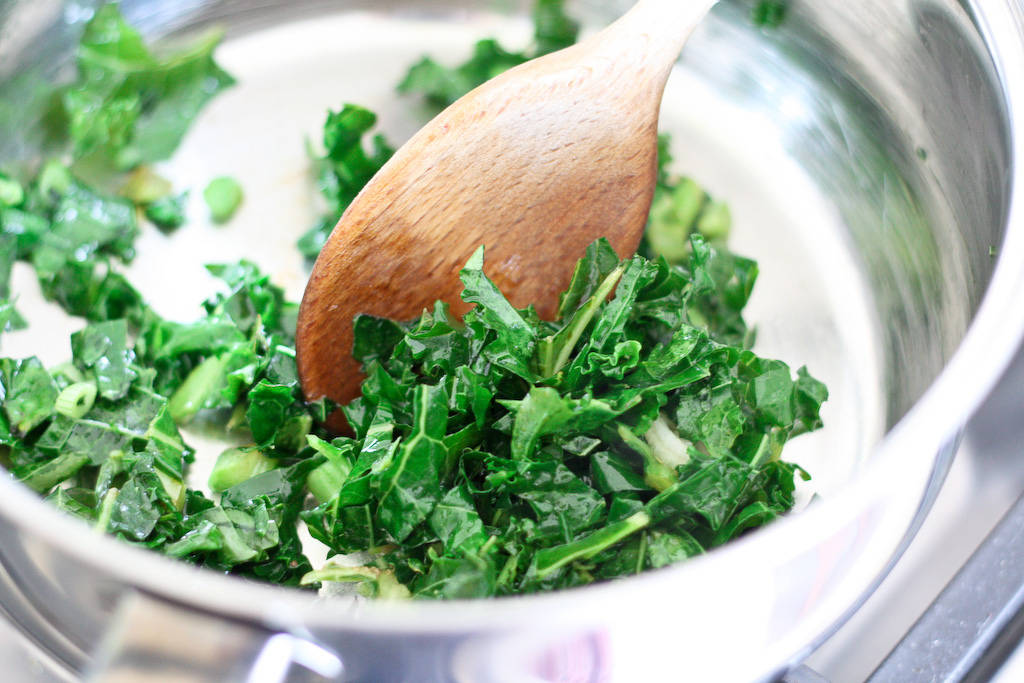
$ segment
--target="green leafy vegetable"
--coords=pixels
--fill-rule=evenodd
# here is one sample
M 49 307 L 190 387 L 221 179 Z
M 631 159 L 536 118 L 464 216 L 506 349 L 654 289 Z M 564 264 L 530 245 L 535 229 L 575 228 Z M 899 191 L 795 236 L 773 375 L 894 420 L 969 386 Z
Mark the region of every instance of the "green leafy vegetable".
M 803 368 L 794 376 L 784 363 L 755 356 L 743 343 L 749 338 L 740 314 L 756 272 L 751 262 L 716 249 L 694 234 L 684 262 L 677 265 L 635 257 L 620 263 L 604 240 L 594 244 L 578 265 L 555 322 L 540 321 L 531 311 L 514 309 L 483 272 L 483 253 L 478 251 L 463 270 L 464 300 L 476 304 L 460 324 L 440 305 L 405 326 L 366 317 L 357 318 L 355 346 L 367 373 L 361 397 L 345 408 L 356 433 L 320 447 L 334 463 L 331 487 L 317 485 L 319 506 L 302 514 L 313 534 L 337 552 L 371 551 L 376 563 L 341 580 L 375 580 L 381 571 L 394 576 L 417 598 L 479 597 L 572 586 L 666 564 L 710 549 L 791 509 L 796 467 L 779 461 L 782 445 L 792 437 L 819 426 L 818 408 L 828 394 Z M 644 552 L 635 555 L 632 544 L 643 536 Z M 626 550 L 632 559 L 628 571 L 620 566 Z M 720 276 L 728 266 L 738 279 Z M 310 577 L 332 581 L 328 571 Z
M 10 280 L 14 262 L 17 256 L 17 235 L 0 232 L 0 333 L 25 327 L 25 321 L 16 310 L 11 299 Z M 0 222 L 3 218 L 2 208 L 0 209 Z
M 365 149 L 364 138 L 376 124 L 377 116 L 367 109 L 347 103 L 340 112 L 329 112 L 324 126 L 323 141 L 326 155 L 314 158 L 314 168 L 318 186 L 328 206 L 327 212 L 316 225 L 299 239 L 298 248 L 305 257 L 313 259 L 317 256 L 343 212 L 363 187 L 394 153 L 394 149 L 387 143 L 382 135 L 375 135 L 370 142 L 370 152 Z
M 44 166 L 19 205 L 0 208 L 0 296 L 5 291 L 11 261 L 17 259 L 28 260 L 35 268 L 44 296 L 62 305 L 69 313 L 97 321 L 119 318 L 140 319 L 144 306 L 141 297 L 115 268 L 134 259 L 134 243 L 139 231 L 134 208 L 129 201 L 103 194 L 79 181 L 62 164 L 51 162 Z
M 4 403 L 3 407 L 9 429 L 19 434 L 27 434 L 53 414 L 58 392 L 58 388 L 37 358 L 32 357 L 23 361 L 17 362 L 6 360 L 0 367 L 0 382 L 3 388 Z
M 138 205 L 145 205 L 166 198 L 171 194 L 172 188 L 170 181 L 158 175 L 149 166 L 138 166 L 129 176 L 121 189 L 120 194 Z
M 188 196 L 187 191 L 175 196 L 169 196 L 158 199 L 146 205 L 144 213 L 147 219 L 164 231 L 171 231 L 183 225 L 186 221 L 185 208 Z
M 807 372 L 755 354 L 742 312 L 758 274 L 756 263 L 727 251 L 730 212 L 691 181 L 669 173 L 668 139 L 662 137 L 656 197 L 642 254 L 622 261 L 604 239 L 593 243 L 577 265 L 553 321 L 541 320 L 532 308 L 516 309 L 485 273 L 482 247 L 462 269 L 463 299 L 473 307 L 460 319 L 440 302 L 411 322 L 357 316 L 353 352 L 366 371 L 361 396 L 342 408 L 353 433 L 331 438 L 322 425 L 334 405 L 304 402 L 295 357 L 296 306 L 250 262 L 207 266 L 223 285 L 191 323 L 166 320 L 147 305 L 117 269 L 133 258 L 139 209 L 162 230 L 183 224 L 185 198 L 144 164 L 170 155 L 205 102 L 232 81 L 211 59 L 216 35 L 181 50 L 151 50 L 110 4 L 89 21 L 78 55 L 79 78 L 62 96 L 78 161 L 74 173 L 60 161 L 47 162 L 29 184 L 0 175 L 0 331 L 19 324 L 8 283 L 15 259 L 32 263 L 46 296 L 91 322 L 71 337 L 71 362 L 48 369 L 37 359 L 0 359 L 0 453 L 11 475 L 98 530 L 204 567 L 286 585 L 316 586 L 325 581 L 352 583 L 362 595 L 388 599 L 480 598 L 584 585 L 685 561 L 790 511 L 800 468 L 781 459 L 787 440 L 820 427 L 826 388 Z M 377 119 L 369 110 L 348 104 L 326 118 L 323 157 L 313 160 L 328 212 L 299 244 L 305 255 L 315 257 L 340 214 L 393 152 L 380 135 L 365 143 Z M 535 42 L 521 54 L 481 40 L 469 61 L 451 70 L 426 58 L 412 68 L 400 88 L 441 107 L 508 67 L 573 43 L 579 29 L 558 0 L 539 0 L 534 4 Z M 244 444 L 221 452 L 208 480 L 212 498 L 185 485 L 194 453 L 179 428 L 194 419 Z M 236 181 L 219 177 L 203 193 L 215 221 L 230 219 L 243 197 Z M 133 170 L 114 197 L 76 177 L 97 162 Z M 333 554 L 361 553 L 314 571 L 299 540 L 300 523 Z
M 787 0 L 759 0 L 752 10 L 752 19 L 756 25 L 769 29 L 778 28 L 785 20 L 788 9 L 788 4 Z
M 214 62 L 213 51 L 221 37 L 219 32 L 209 33 L 189 45 L 154 49 L 146 45 L 138 32 L 126 23 L 116 4 L 107 4 L 100 7 L 86 26 L 77 54 L 78 80 L 65 90 L 62 97 L 76 158 L 91 156 L 98 157 L 119 169 L 130 169 L 138 165 L 168 158 L 177 147 L 192 121 L 211 98 L 235 81 Z
M 217 223 L 223 223 L 229 220 L 241 204 L 243 197 L 242 189 L 239 183 L 231 177 L 222 176 L 211 181 L 203 191 L 203 197 L 209 208 L 212 219 Z
M 12 301 L 5 299 L 0 299 L 0 333 L 23 329 L 27 327 L 27 323 L 15 308 Z
M 231 266 L 210 268 L 226 282 L 228 291 L 206 301 L 207 317 L 189 325 L 165 322 L 148 310 L 135 346 L 131 345 L 127 321 L 120 319 L 95 323 L 72 336 L 73 362 L 48 372 L 37 359 L 0 361 L 0 396 L 4 400 L 0 445 L 7 446 L 13 475 L 102 529 L 133 542 L 218 569 L 293 585 L 311 569 L 301 550 L 296 527 L 307 477 L 326 460 L 305 443 L 315 414 L 323 418 L 324 409 L 301 403 L 293 353 L 294 309 L 251 263 Z M 184 486 L 184 472 L 193 455 L 174 423 L 206 408 L 261 405 L 261 386 L 286 392 L 280 411 L 289 419 L 254 418 L 248 429 L 267 443 L 271 458 L 254 447 L 225 451 L 210 477 L 211 489 L 222 492 L 220 505 Z M 63 490 L 91 490 L 91 495 L 68 497 Z M 180 405 L 190 406 L 183 417 Z
M 569 46 L 575 43 L 580 25 L 565 14 L 563 0 L 539 0 L 534 5 L 533 14 L 535 29 L 534 44 L 525 52 L 512 52 L 505 49 L 494 39 L 485 39 L 477 42 L 469 59 L 456 67 L 444 67 L 428 56 L 412 66 L 398 86 L 399 92 L 406 94 L 417 94 L 423 97 L 429 104 L 438 109 L 448 106 L 471 90 L 503 72 L 526 61 Z
M 11 207 L 20 205 L 24 200 L 25 195 L 22 185 L 16 180 L 8 177 L 0 172 L 0 207 Z
M 485 39 L 476 43 L 471 57 L 457 67 L 449 68 L 441 65 L 429 57 L 425 57 L 419 62 L 412 66 L 398 87 L 399 92 L 406 94 L 417 94 L 423 97 L 430 105 L 439 110 L 450 105 L 469 91 L 509 69 L 526 62 L 529 58 L 523 53 L 508 52 L 494 39 Z
M 531 58 L 540 56 L 563 49 L 572 45 L 576 42 L 580 28 L 580 23 L 568 16 L 565 11 L 564 0 L 536 0 L 532 13 L 535 28 L 534 35 L 535 44 Z

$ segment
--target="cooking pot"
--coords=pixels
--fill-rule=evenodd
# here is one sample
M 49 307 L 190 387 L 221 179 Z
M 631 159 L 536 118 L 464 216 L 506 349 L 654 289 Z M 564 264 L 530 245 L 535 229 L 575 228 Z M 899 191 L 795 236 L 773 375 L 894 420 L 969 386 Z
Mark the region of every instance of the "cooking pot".
M 803 510 L 703 557 L 628 579 L 552 594 L 474 602 L 356 602 L 254 583 L 194 568 L 92 533 L 9 478 L 0 479 L 0 607 L 59 673 L 136 681 L 156 674 L 172 680 L 279 680 L 312 676 L 358 681 L 772 680 L 805 655 L 851 613 L 891 567 L 921 521 L 956 449 L 959 431 L 1013 354 L 1024 328 L 1024 217 L 1019 202 L 1024 118 L 1024 6 L 1016 0 L 793 0 L 781 27 L 757 27 L 750 19 L 753 0 L 720 2 L 690 42 L 666 92 L 662 126 L 675 134 L 675 164 L 732 205 L 736 224 L 732 247 L 761 261 L 762 279 L 748 317 L 759 326 L 759 349 L 822 375 L 833 391 L 823 432 L 796 440 L 788 455 L 816 475 Z M 222 233 L 181 234 L 179 250 L 221 261 L 245 255 L 263 263 L 297 295 L 302 290 L 302 265 L 283 248 L 307 227 L 304 194 L 267 170 L 291 164 L 302 179 L 301 131 L 312 134 L 325 108 L 349 100 L 376 107 L 398 138 L 416 129 L 418 112 L 390 91 L 403 66 L 428 51 L 451 61 L 468 52 L 473 39 L 497 31 L 513 42 L 528 39 L 527 3 L 507 1 L 123 0 L 123 11 L 149 37 L 180 33 L 214 22 L 228 30 L 220 59 L 240 84 L 210 105 L 169 167 L 171 175 L 239 169 L 249 207 Z M 10 0 L 0 5 L 0 159 L 9 164 L 38 158 L 44 145 L 38 126 L 54 84 L 71 75 L 74 44 L 95 3 L 84 0 Z M 196 287 L 188 271 L 167 270 L 178 239 L 142 243 L 134 274 L 147 298 L 170 309 Z M 39 326 L 4 339 L 4 355 L 41 352 L 64 332 Z M 624 12 L 629 2 L 569 2 L 569 9 L 593 29 Z M 262 215 L 288 193 L 293 218 Z M 279 133 L 295 119 L 296 141 Z

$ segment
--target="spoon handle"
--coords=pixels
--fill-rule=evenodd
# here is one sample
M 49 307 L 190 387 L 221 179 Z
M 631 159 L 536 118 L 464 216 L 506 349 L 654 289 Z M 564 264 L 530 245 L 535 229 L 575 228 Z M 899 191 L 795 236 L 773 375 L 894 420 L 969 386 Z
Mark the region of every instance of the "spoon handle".
M 615 60 L 622 70 L 632 69 L 645 74 L 660 92 L 685 43 L 695 28 L 718 0 L 640 0 L 627 13 L 593 38 L 590 47 L 596 56 Z
M 641 22 L 645 29 L 660 40 L 677 46 L 677 51 L 681 49 L 690 32 L 719 0 L 639 0 L 634 6 L 622 19 Z

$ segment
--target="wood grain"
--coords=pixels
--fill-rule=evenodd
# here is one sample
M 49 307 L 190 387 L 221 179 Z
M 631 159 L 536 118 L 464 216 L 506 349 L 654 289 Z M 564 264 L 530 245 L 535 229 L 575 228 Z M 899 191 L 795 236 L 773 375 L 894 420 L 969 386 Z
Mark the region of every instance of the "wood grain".
M 314 266 L 300 309 L 297 334 L 297 363 L 304 392 L 309 401 L 325 396 L 342 403 L 359 395 L 360 369 L 352 356 L 352 318 L 360 313 L 412 320 L 439 298 L 448 302 L 458 314 L 466 311 L 457 274 L 478 245 L 485 244 L 485 271 L 518 308 L 533 303 L 542 317 L 551 318 L 574 265 L 594 239 L 605 236 L 623 258 L 634 251 L 643 232 L 656 178 L 658 109 L 667 74 L 691 28 L 713 2 L 701 0 L 681 13 L 678 0 L 645 0 L 622 19 L 584 43 L 517 67 L 479 87 L 441 113 L 402 147 L 368 184 L 340 219 Z M 649 24 L 665 19 L 668 5 L 678 25 L 652 32 Z M 344 424 L 339 413 L 331 422 L 336 429 Z

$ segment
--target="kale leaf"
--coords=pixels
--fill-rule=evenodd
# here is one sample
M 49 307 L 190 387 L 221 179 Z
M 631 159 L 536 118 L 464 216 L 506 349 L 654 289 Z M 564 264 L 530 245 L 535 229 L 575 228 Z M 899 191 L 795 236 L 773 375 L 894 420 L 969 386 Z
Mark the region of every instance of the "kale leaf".
M 101 193 L 75 178 L 67 168 L 58 162 L 50 162 L 44 166 L 18 204 L 0 208 L 0 299 L 5 288 L 11 260 L 18 259 L 29 261 L 34 266 L 44 297 L 60 304 L 67 312 L 95 321 L 125 318 L 137 323 L 141 318 L 145 307 L 140 295 L 117 270 L 118 265 L 130 262 L 135 256 L 134 244 L 139 232 L 135 209 L 131 202 Z
M 314 157 L 314 169 L 318 187 L 328 206 L 328 212 L 298 240 L 298 249 L 307 259 L 315 259 L 344 211 L 364 186 L 394 153 L 394 148 L 387 143 L 382 135 L 374 135 L 370 143 L 370 151 L 366 151 L 363 139 L 376 124 L 377 118 L 371 111 L 353 104 L 345 104 L 340 112 L 329 112 L 324 125 L 323 142 L 326 153 L 321 157 Z
M 20 313 L 16 309 L 13 301 L 4 298 L 0 298 L 0 333 L 23 329 L 27 328 L 27 323 Z
M 22 317 L 15 308 L 10 289 L 10 279 L 13 267 L 17 254 L 17 235 L 0 232 L 0 335 L 4 332 L 23 328 L 27 325 Z M 3 209 L 0 207 L 0 226 L 3 226 Z
M 145 208 L 145 217 L 164 232 L 170 232 L 182 226 L 186 222 L 185 207 L 188 197 L 188 190 L 177 195 L 163 197 L 147 204 Z
M 778 28 L 785 21 L 788 10 L 788 4 L 787 0 L 758 0 L 757 4 L 752 8 L 751 15 L 753 21 L 757 26 L 770 29 Z
M 794 476 L 803 471 L 779 459 L 786 440 L 820 426 L 819 409 L 828 392 L 802 368 L 795 376 L 783 362 L 757 357 L 744 343 L 750 339 L 741 314 L 757 271 L 755 265 L 693 236 L 683 264 L 635 256 L 621 263 L 604 240 L 593 243 L 577 266 L 555 322 L 540 321 L 529 309 L 515 309 L 483 272 L 483 252 L 478 251 L 462 270 L 463 299 L 476 305 L 458 322 L 441 303 L 415 321 L 403 324 L 364 316 L 355 321 L 355 348 L 367 374 L 361 397 L 345 408 L 356 435 L 314 445 L 328 460 L 309 477 L 320 505 L 302 514 L 313 535 L 337 553 L 369 552 L 375 561 L 354 573 L 330 566 L 306 579 L 356 581 L 370 594 L 393 593 L 395 581 L 416 598 L 482 597 L 574 586 L 661 566 L 704 552 L 788 511 L 793 506 Z
M 135 170 L 119 199 L 84 183 L 59 161 L 45 164 L 31 184 L 0 175 L 0 332 L 20 323 L 7 285 L 15 259 L 32 262 L 46 296 L 91 322 L 71 338 L 72 360 L 49 370 L 37 359 L 0 359 L 0 455 L 13 476 L 100 531 L 202 566 L 275 583 L 316 587 L 320 581 L 354 582 L 363 595 L 385 598 L 476 598 L 572 587 L 665 566 L 708 551 L 791 510 L 799 467 L 780 459 L 787 440 L 821 427 L 820 407 L 828 392 L 807 370 L 756 355 L 742 314 L 757 277 L 757 264 L 724 248 L 731 221 L 727 208 L 691 181 L 670 174 L 667 136 L 660 140 L 658 186 L 642 254 L 622 261 L 604 239 L 591 245 L 576 267 L 553 321 L 541 320 L 532 308 L 515 309 L 485 273 L 482 247 L 462 270 L 463 299 L 474 306 L 459 320 L 440 302 L 411 322 L 357 316 L 353 352 L 366 371 L 361 397 L 342 407 L 353 433 L 331 439 L 322 424 L 334 406 L 303 401 L 295 358 L 296 307 L 252 262 L 207 266 L 224 287 L 203 304 L 203 317 L 185 324 L 158 316 L 116 269 L 133 258 L 139 210 L 164 230 L 182 225 L 184 198 L 142 164 L 167 157 L 207 100 L 233 81 L 212 60 L 215 35 L 177 52 L 151 50 L 110 4 L 88 23 L 78 55 L 79 81 L 62 92 L 76 157 Z M 314 161 L 329 211 L 299 245 L 308 257 L 316 256 L 341 213 L 393 152 L 380 135 L 364 143 L 377 118 L 364 108 L 348 105 L 326 119 L 323 156 Z M 507 51 L 492 39 L 479 42 L 470 60 L 451 70 L 427 59 L 413 67 L 400 88 L 441 107 L 502 70 L 573 43 L 579 29 L 558 0 L 536 1 L 534 46 L 521 53 Z M 186 474 L 194 455 L 180 428 L 200 416 L 247 444 L 222 452 L 209 479 L 212 497 L 186 487 Z M 314 572 L 298 538 L 301 523 L 334 554 L 364 553 L 365 566 L 329 565 Z M 242 196 L 223 180 L 205 193 L 216 218 L 227 219 Z
M 62 98 L 75 158 L 94 156 L 121 170 L 168 158 L 177 147 L 192 121 L 210 99 L 235 81 L 213 60 L 213 51 L 221 38 L 220 32 L 212 32 L 185 46 L 162 46 L 158 49 L 147 46 L 138 32 L 126 22 L 115 3 L 99 7 L 86 26 L 77 53 L 78 79 L 63 91 Z
M 49 371 L 36 359 L 0 360 L 0 441 L 13 475 L 66 510 L 127 541 L 220 570 L 295 586 L 312 568 L 302 552 L 297 529 L 307 478 L 327 459 L 306 444 L 316 419 L 324 420 L 325 406 L 305 404 L 301 399 L 294 359 L 295 306 L 253 264 L 243 263 L 209 268 L 227 287 L 204 304 L 207 316 L 191 324 L 167 322 L 146 308 L 134 345 L 128 320 L 116 319 L 93 323 L 71 336 L 72 361 Z M 246 416 L 233 424 L 253 438 L 248 469 L 220 467 L 220 503 L 185 487 L 185 472 L 194 455 L 177 427 L 205 409 L 224 409 L 230 427 L 232 409 Z
M 430 105 L 439 110 L 451 104 L 471 90 L 503 72 L 537 57 L 565 48 L 575 43 L 579 30 L 579 24 L 565 13 L 563 0 L 537 0 L 533 7 L 534 35 L 533 46 L 522 52 L 513 52 L 504 48 L 494 39 L 485 39 L 476 43 L 469 59 L 455 67 L 445 67 L 429 57 L 425 57 L 411 67 L 398 86 L 399 92 L 405 94 L 419 94 Z

